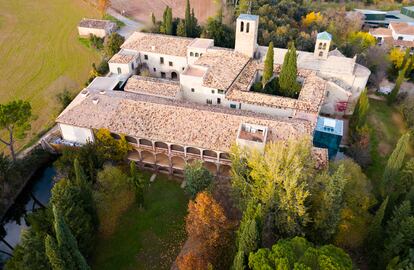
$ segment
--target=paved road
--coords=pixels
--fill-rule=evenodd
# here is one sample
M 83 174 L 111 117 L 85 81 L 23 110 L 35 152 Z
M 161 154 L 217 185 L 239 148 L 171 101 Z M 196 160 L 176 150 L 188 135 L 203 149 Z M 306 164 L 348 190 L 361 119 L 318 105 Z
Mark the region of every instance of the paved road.
M 107 13 L 121 21 L 126 25 L 117 31 L 118 33 L 126 38 L 128 38 L 133 32 L 141 30 L 144 26 L 144 24 L 130 19 L 122 15 L 115 10 L 111 8 L 108 8 Z

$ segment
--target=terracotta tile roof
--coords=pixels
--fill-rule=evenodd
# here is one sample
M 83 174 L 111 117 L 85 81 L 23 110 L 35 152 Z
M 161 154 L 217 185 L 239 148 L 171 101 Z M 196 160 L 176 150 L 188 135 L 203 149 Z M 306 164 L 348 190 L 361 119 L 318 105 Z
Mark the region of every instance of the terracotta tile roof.
M 108 91 L 104 94 L 100 94 L 99 91 L 91 90 L 88 96 L 78 95 L 70 106 L 57 118 L 57 122 L 81 127 L 98 129 L 107 128 L 112 132 L 143 138 L 219 151 L 228 152 L 231 146 L 236 140 L 239 127 L 241 123 L 247 123 L 261 125 L 268 127 L 268 141 L 293 139 L 305 136 L 312 136 L 314 125 L 307 121 L 274 117 L 240 110 L 233 110 L 222 107 L 203 105 L 187 102 L 147 96 L 119 91 Z
M 209 50 L 200 57 L 194 64 L 195 65 L 203 66 L 208 68 L 207 74 L 204 76 L 203 86 L 217 89 L 226 90 L 232 83 L 242 70 L 249 60 L 249 57 L 242 54 L 234 51 L 221 48 L 219 49 L 215 47 L 215 48 Z
M 280 108 L 287 108 L 294 109 L 305 112 L 318 113 L 320 109 L 325 96 L 326 82 L 325 80 L 317 76 L 315 71 L 299 69 L 298 72 L 298 76 L 304 78 L 304 81 L 298 99 L 289 98 L 249 91 L 256 74 L 256 72 L 263 69 L 263 64 L 256 61 L 250 61 L 249 63 L 243 71 L 238 77 L 226 93 L 226 98 L 235 101 L 264 106 Z M 275 65 L 274 69 L 277 74 L 280 70 L 280 65 Z
M 397 34 L 410 35 L 414 35 L 414 26 L 404 22 L 398 22 L 394 23 L 390 23 L 390 28 L 394 29 L 394 30 Z
M 125 91 L 149 95 L 161 96 L 171 98 L 176 98 L 180 91 L 180 85 L 178 81 L 176 82 L 157 78 L 145 77 L 134 75 L 128 80 L 124 89 Z
M 376 36 L 374 35 L 387 36 L 392 36 L 392 33 L 391 29 L 387 28 L 373 28 L 369 29 L 369 31 L 370 34 Z
M 89 28 L 101 29 L 105 29 L 108 27 L 115 27 L 116 25 L 115 23 L 108 20 L 87 19 L 85 19 L 87 18 L 85 18 L 81 20 L 78 26 L 80 27 Z
M 132 54 L 128 54 L 120 52 L 116 54 L 107 62 L 109 63 L 113 63 L 126 64 L 132 62 L 136 57 L 136 55 Z
M 409 47 L 414 47 L 414 41 L 402 40 L 393 40 L 393 44 L 394 46 Z
M 188 38 L 172 36 L 157 34 L 138 32 L 134 32 L 124 43 L 120 48 L 134 50 L 140 52 L 150 52 L 167 55 L 186 57 L 187 47 L 193 40 L 192 38 Z

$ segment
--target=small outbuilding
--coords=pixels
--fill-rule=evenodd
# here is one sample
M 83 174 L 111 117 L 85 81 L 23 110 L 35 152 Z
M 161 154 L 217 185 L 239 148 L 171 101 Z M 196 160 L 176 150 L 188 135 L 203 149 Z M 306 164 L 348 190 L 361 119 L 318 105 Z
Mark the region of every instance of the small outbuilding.
M 316 147 L 328 149 L 329 159 L 331 159 L 336 156 L 337 152 L 338 152 L 343 135 L 343 120 L 334 119 L 330 118 L 322 117 L 318 117 L 316 127 L 314 132 L 313 145 Z
M 107 20 L 89 19 L 83 18 L 85 19 L 82 19 L 78 26 L 78 31 L 80 36 L 86 37 L 92 34 L 98 37 L 103 38 L 108 35 L 109 35 L 117 30 L 117 26 L 114 22 Z

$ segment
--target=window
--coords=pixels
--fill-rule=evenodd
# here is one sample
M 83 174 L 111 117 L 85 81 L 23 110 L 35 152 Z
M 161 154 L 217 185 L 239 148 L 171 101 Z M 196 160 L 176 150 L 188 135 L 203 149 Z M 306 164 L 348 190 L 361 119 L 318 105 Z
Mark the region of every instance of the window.
M 326 97 L 329 97 L 330 92 L 328 90 L 326 93 Z
M 122 72 L 121 68 L 119 66 L 117 69 L 118 74 L 121 74 Z
M 399 35 L 398 40 L 403 40 L 403 38 L 404 37 L 400 36 Z
M 211 99 L 207 99 L 206 102 L 208 104 L 212 104 L 212 100 Z
M 191 92 L 195 92 L 195 89 L 193 88 L 191 88 Z
M 211 93 L 214 94 L 215 94 L 215 90 L 211 90 Z
M 161 78 L 166 78 L 166 73 L 165 72 L 161 72 Z
M 173 62 L 170 61 L 169 64 L 169 66 L 173 66 Z
M 218 90 L 218 94 L 224 94 L 224 90 Z
M 318 49 L 322 49 L 323 44 L 322 43 L 321 41 L 318 45 Z
M 156 68 L 153 68 L 153 71 L 156 72 L 157 71 Z
M 246 26 L 246 33 L 249 33 L 249 30 L 250 26 L 249 28 L 250 24 L 251 23 L 247 23 Z
M 199 53 L 196 52 L 195 55 L 195 57 L 199 57 Z
M 185 68 L 183 66 L 182 68 L 183 72 Z
M 160 57 L 160 64 L 164 64 L 164 58 L 162 57 Z
M 217 104 L 221 104 L 221 98 L 217 98 Z
M 200 53 L 200 57 L 204 54 Z
M 323 55 L 323 51 L 320 51 L 319 53 L 319 57 L 322 57 Z
M 132 69 L 136 68 L 134 67 L 134 63 L 132 61 Z
M 244 30 L 244 22 L 243 21 L 241 22 L 240 31 L 243 32 Z
M 230 104 L 230 108 L 235 109 L 237 108 L 236 104 Z
M 190 56 L 194 56 L 194 53 L 192 52 L 190 52 Z
M 144 60 L 148 60 L 148 55 L 144 55 Z

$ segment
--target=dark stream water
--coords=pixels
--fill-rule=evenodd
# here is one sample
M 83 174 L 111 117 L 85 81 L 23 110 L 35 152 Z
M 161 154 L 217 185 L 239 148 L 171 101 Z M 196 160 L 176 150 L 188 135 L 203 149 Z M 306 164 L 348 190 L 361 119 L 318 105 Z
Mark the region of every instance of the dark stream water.
M 23 190 L 5 216 L 2 221 L 0 232 L 3 241 L 0 242 L 0 269 L 4 262 L 4 261 L 8 259 L 13 251 L 10 247 L 15 247 L 20 242 L 22 229 L 28 228 L 25 219 L 26 215 L 43 205 L 47 205 L 51 196 L 51 190 L 54 184 L 53 180 L 56 173 L 55 169 L 51 165 L 39 169 L 29 181 L 27 185 Z

